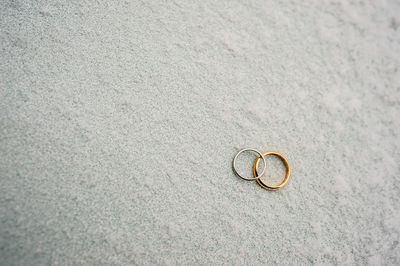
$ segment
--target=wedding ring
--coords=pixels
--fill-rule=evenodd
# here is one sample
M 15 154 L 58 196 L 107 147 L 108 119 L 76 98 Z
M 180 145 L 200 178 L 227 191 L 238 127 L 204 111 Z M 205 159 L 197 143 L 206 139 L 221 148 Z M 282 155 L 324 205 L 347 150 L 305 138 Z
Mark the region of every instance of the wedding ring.
M 291 169 L 290 171 L 290 166 L 287 159 L 281 154 L 275 151 L 267 151 L 261 154 L 264 155 L 262 156 L 257 158 L 254 163 L 253 168 L 253 174 L 258 184 L 263 188 L 269 190 L 276 190 L 280 189 L 285 186 L 288 182 L 290 177 Z M 264 156 L 268 155 L 274 155 L 280 158 L 285 165 L 286 169 L 286 172 L 285 177 L 281 184 L 277 186 L 270 186 L 264 183 L 259 177 L 262 176 L 265 170 L 265 160 Z M 264 163 L 264 167 L 263 171 L 259 176 L 257 168 L 258 170 L 259 163 L 261 158 L 262 158 Z
M 266 167 L 266 161 L 263 154 L 258 151 L 254 149 L 248 148 L 247 148 L 239 151 L 235 156 L 233 160 L 233 169 L 235 174 L 239 177 L 243 179 L 248 181 L 252 181 L 256 180 L 258 181 L 260 177 L 264 174 Z M 249 177 L 251 178 L 245 177 L 239 174 L 236 168 L 236 161 L 238 156 L 243 152 L 245 152 L 246 151 L 251 151 L 255 152 L 260 155 L 256 160 L 257 160 L 257 166 L 258 168 L 259 160 L 261 159 L 263 160 L 264 166 L 263 170 L 262 171 L 259 175 L 257 174 L 254 175 L 254 177 Z M 254 171 L 253 172 L 254 174 Z

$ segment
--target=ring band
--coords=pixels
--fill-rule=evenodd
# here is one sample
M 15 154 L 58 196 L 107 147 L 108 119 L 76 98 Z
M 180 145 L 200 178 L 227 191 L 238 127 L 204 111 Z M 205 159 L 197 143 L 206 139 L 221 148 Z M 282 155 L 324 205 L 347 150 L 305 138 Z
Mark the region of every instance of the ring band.
M 266 161 L 264 155 L 260 152 L 254 149 L 248 148 L 247 148 L 239 151 L 235 156 L 233 160 L 233 169 L 236 175 L 241 178 L 248 181 L 252 181 L 256 180 L 258 181 L 260 177 L 264 174 L 266 167 Z M 244 176 L 240 175 L 236 169 L 236 162 L 238 155 L 245 151 L 252 151 L 258 153 L 260 156 L 256 159 L 257 161 L 257 167 L 259 163 L 260 158 L 261 160 L 261 157 L 264 163 L 264 167 L 262 171 L 259 175 L 257 174 L 250 178 L 242 177 Z M 254 171 L 253 172 L 254 174 Z
M 261 154 L 264 156 L 270 155 L 274 155 L 280 158 L 285 165 L 286 169 L 286 172 L 285 177 L 281 184 L 277 186 L 269 186 L 264 183 L 260 178 L 259 180 L 259 176 L 262 176 L 265 170 L 265 166 L 262 174 L 258 176 L 258 168 L 261 157 L 258 157 L 255 161 L 253 167 L 253 173 L 254 177 L 258 177 L 256 180 L 259 185 L 263 188 L 269 190 L 276 190 L 280 189 L 285 186 L 288 182 L 290 177 L 291 169 L 290 171 L 290 166 L 287 159 L 281 154 L 275 151 L 267 151 Z M 264 166 L 265 164 L 265 158 L 263 158 L 264 162 Z

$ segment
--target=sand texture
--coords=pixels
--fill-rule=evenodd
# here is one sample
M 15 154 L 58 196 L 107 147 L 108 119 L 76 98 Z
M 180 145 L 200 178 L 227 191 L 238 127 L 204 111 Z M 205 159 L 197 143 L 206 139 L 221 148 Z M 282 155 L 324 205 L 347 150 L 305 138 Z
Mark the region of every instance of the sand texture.
M 300 265 L 317 264 L 400 265 L 400 1 L 394 1 L 283 1 L 186 1 L 182 0 L 162 1 L 51 1 L 3 0 L 0 7 L 0 265 L 125 265 L 129 264 L 150 265 Z M 292 167 L 292 178 L 284 189 L 274 192 L 263 190 L 254 182 L 247 182 L 236 177 L 231 169 L 232 157 L 243 147 L 278 151 L 286 155 Z M 283 171 L 277 160 L 268 159 L 268 175 L 278 177 Z M 241 169 L 251 168 L 250 155 L 242 158 Z

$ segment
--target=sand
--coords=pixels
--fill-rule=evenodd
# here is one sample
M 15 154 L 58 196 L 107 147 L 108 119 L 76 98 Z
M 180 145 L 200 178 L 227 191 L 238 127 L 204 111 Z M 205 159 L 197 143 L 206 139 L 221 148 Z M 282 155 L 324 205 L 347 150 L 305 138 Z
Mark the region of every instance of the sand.
M 78 264 L 201 265 L 321 264 L 400 265 L 400 118 L 400 5 L 398 1 L 359 1 L 353 5 L 345 1 L 162 1 L 6 1 L 0 3 L 0 256 L 2 265 Z M 231 168 L 232 158 L 238 150 L 245 147 L 279 151 L 287 157 L 292 167 L 290 183 L 280 191 L 266 191 L 253 182 L 244 181 L 235 176 Z M 278 182 L 283 170 L 279 161 L 267 159 L 268 182 Z M 242 157 L 241 169 L 250 173 L 252 157 Z

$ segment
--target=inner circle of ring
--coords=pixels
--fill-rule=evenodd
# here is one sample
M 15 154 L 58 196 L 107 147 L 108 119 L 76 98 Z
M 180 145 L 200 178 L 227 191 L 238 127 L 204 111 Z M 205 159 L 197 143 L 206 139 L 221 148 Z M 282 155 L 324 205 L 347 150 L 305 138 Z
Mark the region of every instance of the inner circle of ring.
M 269 186 L 265 184 L 262 180 L 257 178 L 256 180 L 259 185 L 263 188 L 269 190 L 276 190 L 280 189 L 285 186 L 288 182 L 290 178 L 291 169 L 288 161 L 283 155 L 278 152 L 274 151 L 266 151 L 261 154 L 264 156 L 270 155 L 275 155 L 279 157 L 283 162 L 284 163 L 286 168 L 286 172 L 285 177 L 281 184 L 277 186 Z M 256 178 L 258 175 L 258 171 L 257 169 L 260 161 L 260 157 L 258 157 L 255 161 L 253 167 L 253 173 Z M 265 164 L 265 158 L 263 158 L 264 166 Z M 263 174 L 265 170 L 265 166 L 263 172 Z
M 263 176 L 264 173 L 266 169 L 266 161 L 264 155 L 260 152 L 254 149 L 248 148 L 247 148 L 239 151 L 235 156 L 233 160 L 233 169 L 236 175 L 245 180 L 249 181 L 253 181 L 257 180 L 258 181 L 261 176 Z M 242 177 L 244 176 L 240 175 L 236 169 L 236 161 L 238 156 L 245 151 L 251 151 L 255 152 L 260 155 L 256 160 L 260 161 L 258 160 L 261 158 L 263 159 L 264 167 L 260 175 L 255 175 L 255 176 L 250 178 Z M 258 167 L 258 164 L 257 165 Z

